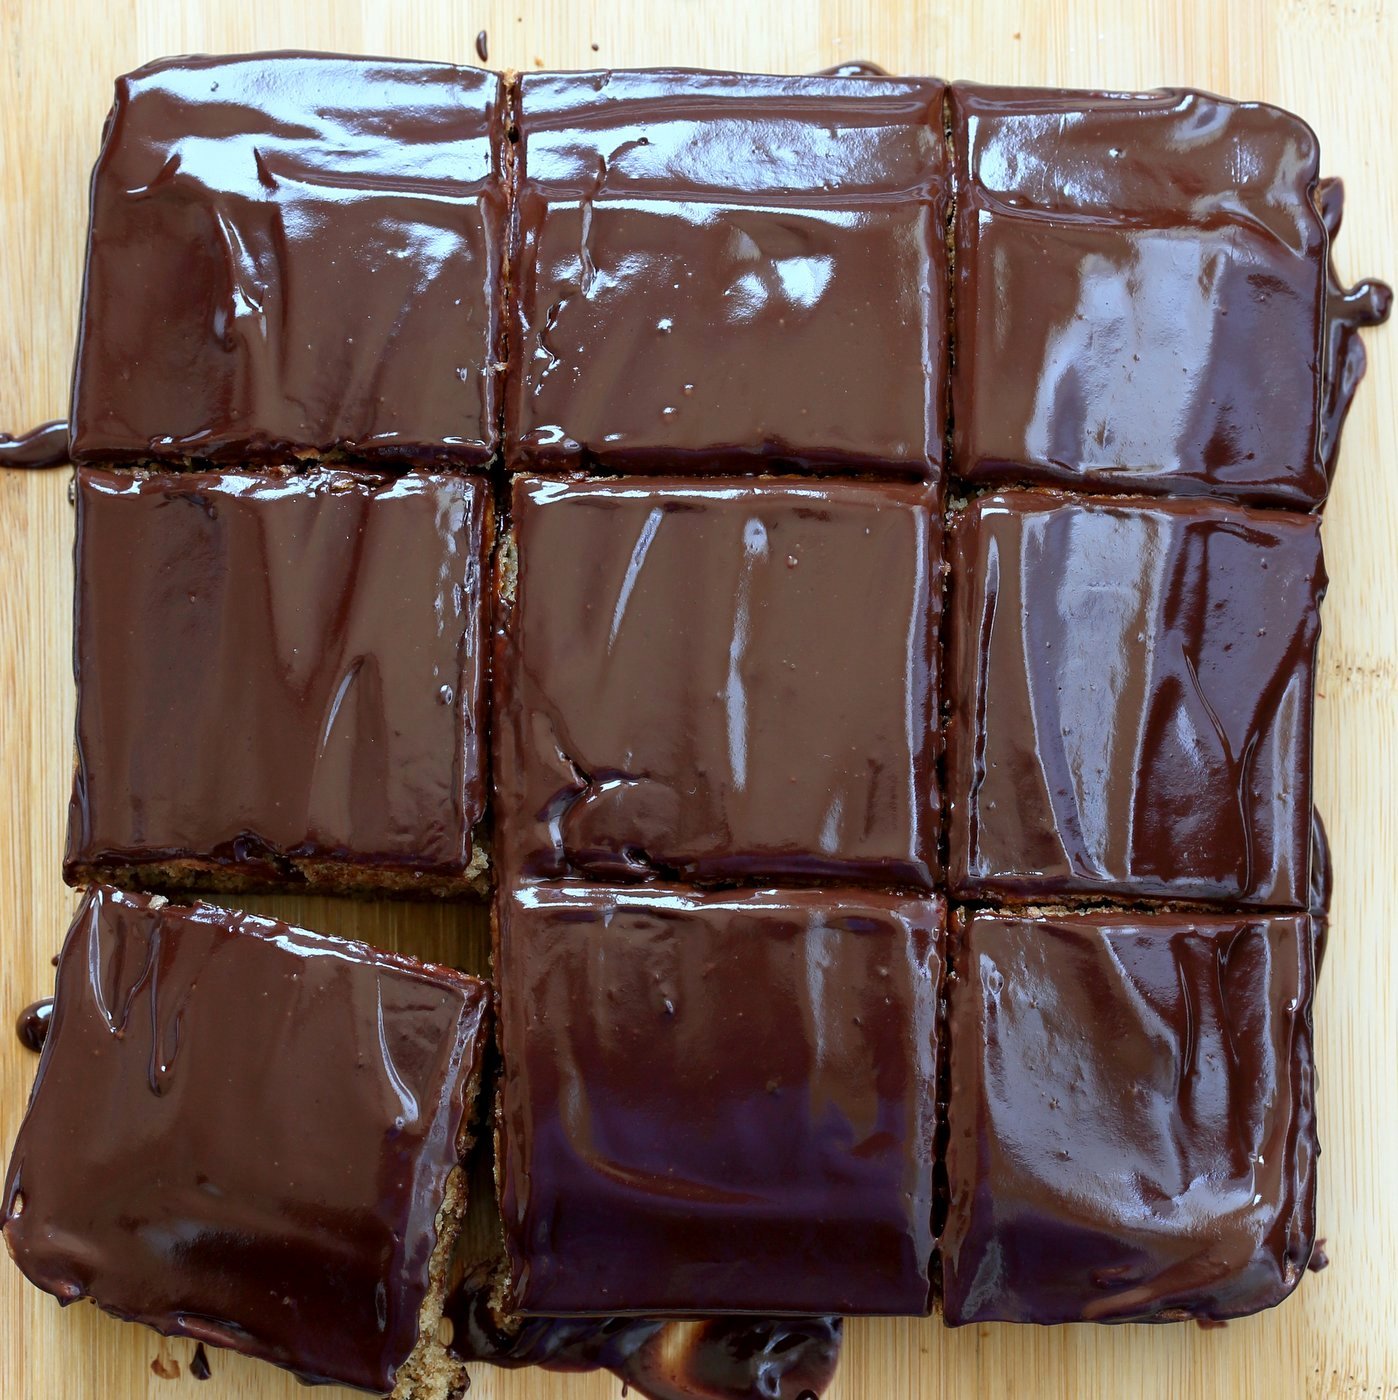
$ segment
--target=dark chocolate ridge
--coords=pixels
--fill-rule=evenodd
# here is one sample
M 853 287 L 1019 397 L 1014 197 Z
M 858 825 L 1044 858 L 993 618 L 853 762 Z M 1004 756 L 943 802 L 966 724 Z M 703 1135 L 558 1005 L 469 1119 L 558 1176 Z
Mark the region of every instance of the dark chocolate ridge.
M 1309 914 L 1323 918 L 1329 914 L 1333 892 L 1334 872 L 1329 839 L 1318 810 L 1313 807 L 1312 812 Z

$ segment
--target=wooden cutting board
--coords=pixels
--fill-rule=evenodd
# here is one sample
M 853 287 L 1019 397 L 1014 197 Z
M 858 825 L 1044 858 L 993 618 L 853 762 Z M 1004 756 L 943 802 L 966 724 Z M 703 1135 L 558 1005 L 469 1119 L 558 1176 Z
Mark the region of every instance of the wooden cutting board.
M 1179 84 L 1279 102 L 1308 118 L 1320 135 L 1325 169 L 1349 182 L 1340 275 L 1398 275 L 1391 231 L 1398 225 L 1393 77 L 1398 68 L 1398 16 L 1381 0 L 826 0 L 607 0 L 516 0 L 512 4 L 449 0 L 0 0 L 0 428 L 14 430 L 65 413 L 90 172 L 114 75 L 164 53 L 305 47 L 473 62 L 476 32 L 486 29 L 494 67 L 678 64 L 799 72 L 862 56 L 895 70 L 999 81 L 1124 88 Z M 1398 902 L 1398 393 L 1398 340 L 1391 329 L 1369 336 L 1370 368 L 1347 431 L 1342 467 L 1324 526 L 1332 585 L 1325 607 L 1316 758 L 1319 804 L 1329 826 L 1337 868 L 1333 931 L 1316 1014 L 1322 1160 L 1318 1225 L 1333 1263 L 1274 1312 L 1207 1332 L 1193 1326 L 945 1329 L 928 1320 L 855 1322 L 831 1400 L 1001 1397 L 1201 1397 L 1398 1396 L 1398 968 L 1389 921 Z M 50 964 L 76 901 L 58 876 L 71 747 L 70 617 L 72 518 L 65 473 L 0 474 L 0 1153 L 11 1145 L 36 1063 L 8 1029 L 14 1012 L 51 988 Z M 207 1385 L 189 1376 L 191 1344 L 113 1322 L 85 1304 L 63 1311 L 0 1261 L 0 1400 L 280 1400 L 306 1393 L 280 1372 L 216 1352 Z M 286 898 L 257 905 L 313 927 L 468 965 L 484 964 L 481 911 Z M 598 1400 L 621 1390 L 614 1378 L 478 1369 L 471 1397 Z

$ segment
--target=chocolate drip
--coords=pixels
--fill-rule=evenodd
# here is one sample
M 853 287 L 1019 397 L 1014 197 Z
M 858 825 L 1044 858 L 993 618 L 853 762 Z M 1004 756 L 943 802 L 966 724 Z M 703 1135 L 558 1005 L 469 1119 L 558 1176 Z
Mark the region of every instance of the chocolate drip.
M 68 425 L 66 420 L 52 420 L 21 434 L 0 433 L 0 468 L 25 469 L 49 469 L 66 465 L 69 460 L 69 446 Z
M 1326 917 L 1329 913 L 1333 888 L 1333 867 L 1328 837 L 1318 810 L 1312 808 L 1309 894 L 1308 901 L 1309 912 L 1315 917 Z
M 486 30 L 482 29 L 477 35 L 475 41 L 475 50 L 478 57 L 482 63 L 488 61 L 488 34 Z
M 1338 455 L 1341 431 L 1368 361 L 1359 333 L 1361 329 L 1386 322 L 1392 309 L 1393 289 L 1377 279 L 1366 279 L 1347 290 L 1337 275 L 1333 254 L 1334 242 L 1340 230 L 1343 214 L 1343 182 L 1336 177 L 1319 181 L 1315 193 L 1315 201 L 1328 236 L 1329 248 L 1327 263 L 1324 332 L 1324 363 L 1319 430 L 1319 451 L 1326 475 L 1332 481 Z
M 162 1338 L 161 1348 L 156 1357 L 151 1360 L 150 1367 L 151 1373 L 163 1380 L 174 1380 L 179 1378 L 181 1371 L 179 1362 L 165 1352 L 165 1344 Z
M 773 1319 L 736 1317 L 698 1321 L 668 1321 L 638 1318 L 505 1318 L 492 1305 L 496 1265 L 473 1268 L 448 1298 L 445 1311 L 455 1330 L 451 1350 L 464 1359 L 515 1369 L 531 1366 L 562 1372 L 607 1370 L 650 1400 L 744 1400 L 745 1396 L 771 1400 L 816 1400 L 835 1375 L 842 1335 L 842 1318 Z
M 1308 905 L 1314 932 L 1314 969 L 1317 979 L 1321 972 L 1328 944 L 1330 906 L 1333 887 L 1333 868 L 1328 838 L 1318 810 L 1312 808 L 1309 900 Z
M 633 1356 L 633 1363 L 622 1379 L 653 1400 L 737 1400 L 741 1397 L 765 1397 L 815 1400 L 833 1377 L 838 1360 L 843 1320 L 837 1317 L 773 1320 L 732 1317 L 691 1324 L 693 1333 L 672 1357 L 666 1342 L 670 1329 L 686 1324 L 668 1323 Z
M 20 1041 L 28 1049 L 36 1053 L 42 1051 L 47 1035 L 53 1008 L 53 998 L 47 998 L 32 1003 L 21 1012 L 16 1022 L 16 1030 Z
M 189 1367 L 191 1376 L 196 1380 L 203 1381 L 210 1379 L 212 1374 L 203 1343 L 197 1343 Z
M 863 59 L 855 59 L 842 62 L 820 70 L 816 70 L 813 76 L 841 78 L 868 77 L 887 77 L 892 75 L 878 63 Z

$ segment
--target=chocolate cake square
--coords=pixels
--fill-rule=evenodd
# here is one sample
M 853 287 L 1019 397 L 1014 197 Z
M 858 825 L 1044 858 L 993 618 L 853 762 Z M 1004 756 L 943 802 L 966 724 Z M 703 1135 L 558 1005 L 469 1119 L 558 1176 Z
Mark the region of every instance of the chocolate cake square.
M 980 914 L 957 915 L 948 1001 L 948 1215 L 940 1242 L 945 1320 L 952 1325 L 995 1320 L 1042 1323 L 1231 1318 L 1272 1306 L 1291 1293 L 1304 1271 L 1314 1243 L 1315 1134 L 1311 1037 L 1313 923 L 1307 915 L 1166 913 Z
M 451 1253 L 466 1207 L 465 1153 L 468 1149 L 490 1009 L 489 986 L 463 974 L 258 917 L 97 887 L 86 895 L 59 957 L 53 1015 L 33 1092 L 4 1184 L 3 1233 L 14 1260 L 32 1282 L 67 1303 L 86 1297 L 118 1316 L 276 1363 L 306 1378 L 427 1400 L 464 1387 L 464 1368 L 437 1339 Z
M 1319 451 L 1327 234 L 1313 196 L 1318 174 L 1318 141 L 1303 121 L 1281 109 L 1180 90 L 1127 94 L 956 85 L 949 98 L 957 191 L 953 458 L 955 474 L 976 484 L 1059 483 L 1094 489 L 1204 494 L 1308 508 L 1323 500 L 1329 484 Z
M 938 899 L 912 900 L 855 891 L 718 893 L 560 884 L 503 891 L 498 906 L 496 962 L 503 1069 L 497 1151 L 501 1204 L 518 1310 L 538 1314 L 923 1313 L 929 1308 L 937 1024 L 945 908 Z
M 486 798 L 486 567 L 492 532 L 491 490 L 485 481 L 413 471 L 397 476 L 355 470 L 150 474 L 80 469 L 77 480 L 75 667 L 77 684 L 76 769 L 64 870 L 71 884 L 101 877 L 146 887 L 270 888 L 302 885 L 342 893 L 461 894 L 484 888 L 486 856 L 476 831 Z
M 497 851 L 506 877 L 700 882 L 855 883 L 930 888 L 938 865 L 936 644 L 941 592 L 941 521 L 935 489 L 915 484 L 671 478 L 612 480 L 517 477 L 513 487 L 512 534 L 501 554 L 501 612 L 495 650 Z
M 939 474 L 945 413 L 947 172 L 940 81 L 908 78 L 789 77 L 669 70 L 521 75 L 516 91 L 517 195 L 511 244 L 510 363 L 505 422 L 508 464 L 531 470 L 596 467 L 612 472 L 749 470 L 766 465 L 927 477 Z
M 483 465 L 496 449 L 502 256 L 508 204 L 502 174 L 505 131 L 503 86 L 499 75 L 449 65 L 304 53 L 163 59 L 119 80 L 92 186 L 91 225 L 72 414 L 72 449 L 76 460 L 263 461 L 330 452 Z
M 971 899 L 1159 898 L 1306 909 L 1310 871 L 1312 696 L 1324 570 L 1316 517 L 1199 501 L 1129 500 L 1015 491 L 978 498 L 956 513 L 949 534 L 950 599 L 946 665 L 949 874 L 953 893 Z

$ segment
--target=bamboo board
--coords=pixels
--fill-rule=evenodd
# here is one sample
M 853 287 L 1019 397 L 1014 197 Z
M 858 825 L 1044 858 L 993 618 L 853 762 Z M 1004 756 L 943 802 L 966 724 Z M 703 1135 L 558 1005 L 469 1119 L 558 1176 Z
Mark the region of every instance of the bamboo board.
M 478 30 L 484 29 L 493 67 L 682 64 L 801 72 L 859 56 L 898 70 L 998 81 L 1130 88 L 1179 83 L 1278 102 L 1306 116 L 1321 136 L 1325 171 L 1346 177 L 1349 199 L 1339 254 L 1341 276 L 1398 274 L 1386 234 L 1398 224 L 1398 187 L 1391 176 L 1398 126 L 1390 86 L 1398 64 L 1398 18 L 1379 0 L 828 0 L 514 0 L 0 0 L 0 428 L 16 430 L 65 412 L 81 265 L 87 181 L 114 76 L 162 53 L 306 47 L 474 62 Z M 1353 414 L 1325 528 L 1331 586 L 1325 609 L 1316 752 L 1318 801 L 1329 827 L 1337 870 L 1333 930 L 1316 1016 L 1322 1140 L 1319 1228 L 1333 1262 L 1274 1312 L 1207 1332 L 1191 1326 L 1033 1329 L 990 1325 L 953 1332 L 919 1320 L 855 1322 L 830 1400 L 1238 1398 L 1398 1396 L 1398 1111 L 1398 970 L 1387 922 L 1398 892 L 1398 342 L 1391 330 L 1369 335 L 1370 371 Z M 50 964 L 76 901 L 58 877 L 69 776 L 73 691 L 69 664 L 72 518 L 65 473 L 0 473 L 0 1152 L 8 1153 L 36 1064 L 7 1027 L 13 1013 L 52 986 Z M 113 1322 L 87 1305 L 61 1310 L 0 1262 L 0 1400 L 288 1400 L 306 1393 L 287 1375 L 216 1352 L 211 1383 L 190 1378 L 191 1344 Z M 287 898 L 254 903 L 309 926 L 468 965 L 484 965 L 484 918 L 479 910 Z M 471 1400 L 600 1400 L 620 1391 L 614 1378 L 476 1369 Z

